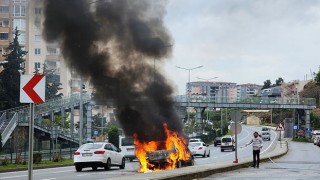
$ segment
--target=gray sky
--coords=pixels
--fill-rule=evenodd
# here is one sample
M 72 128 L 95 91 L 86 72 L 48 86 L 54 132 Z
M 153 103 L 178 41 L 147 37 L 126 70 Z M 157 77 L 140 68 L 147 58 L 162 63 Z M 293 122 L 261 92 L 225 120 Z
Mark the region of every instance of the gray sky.
M 191 71 L 191 81 L 198 81 L 197 77 L 205 78 L 220 77 L 215 81 L 225 81 L 239 83 L 255 83 L 263 85 L 264 80 L 270 79 L 273 83 L 278 77 L 282 77 L 285 82 L 298 79 L 304 80 L 307 73 L 307 79 L 311 78 L 310 70 L 317 72 L 320 64 L 320 1 L 310 0 L 172 0 L 168 2 L 167 10 L 167 14 L 165 18 L 165 23 L 174 39 L 173 54 L 164 66 L 165 72 L 176 90 L 176 94 L 185 94 L 185 84 L 188 80 L 188 72 L 177 68 L 175 66 L 190 68 L 203 65 L 203 68 Z

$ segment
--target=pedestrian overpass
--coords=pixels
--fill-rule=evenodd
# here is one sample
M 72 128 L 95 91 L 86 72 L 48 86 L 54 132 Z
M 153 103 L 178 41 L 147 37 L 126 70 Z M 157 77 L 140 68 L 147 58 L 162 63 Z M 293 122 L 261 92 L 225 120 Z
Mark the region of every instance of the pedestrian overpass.
M 228 97 L 207 96 L 199 95 L 179 95 L 175 97 L 176 106 L 180 114 L 180 119 L 185 117 L 186 110 L 188 107 L 192 107 L 196 110 L 197 114 L 197 123 L 199 123 L 202 128 L 202 115 L 205 109 L 220 108 L 230 108 L 253 109 L 292 109 L 301 110 L 305 111 L 306 128 L 310 128 L 310 111 L 316 107 L 316 100 L 313 98 L 289 98 L 267 97 L 244 97 L 246 98 Z M 306 135 L 309 136 L 309 134 Z
M 91 98 L 89 94 L 84 93 L 82 96 L 82 101 L 80 101 L 80 95 L 78 94 L 74 94 L 60 98 L 52 99 L 42 104 L 37 104 L 35 107 L 35 117 L 34 124 L 35 132 L 41 132 L 36 134 L 41 134 L 49 139 L 59 139 L 75 143 L 79 143 L 79 136 L 78 131 L 75 130 L 75 122 L 74 118 L 76 113 L 75 114 L 75 109 L 79 109 L 80 102 L 83 104 L 84 109 L 83 113 L 84 123 L 83 137 L 87 138 L 91 138 L 92 109 Z M 18 126 L 23 127 L 29 126 L 30 112 L 30 106 L 26 105 L 11 109 L 0 111 L 0 129 L 2 145 L 4 146 L 11 136 L 14 131 Z M 60 126 L 54 123 L 55 119 L 55 115 L 60 115 L 61 119 Z M 66 113 L 70 113 L 69 125 L 68 129 L 66 126 Z M 45 124 L 44 119 L 50 120 Z

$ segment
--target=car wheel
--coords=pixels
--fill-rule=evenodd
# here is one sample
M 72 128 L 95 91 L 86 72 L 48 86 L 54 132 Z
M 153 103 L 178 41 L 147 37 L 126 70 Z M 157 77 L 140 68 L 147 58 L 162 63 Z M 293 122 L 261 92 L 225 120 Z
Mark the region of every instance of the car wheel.
M 133 158 L 128 159 L 130 160 L 131 163 L 133 160 Z
M 194 158 L 192 158 L 189 164 L 190 166 L 194 166 Z
M 125 167 L 125 159 L 123 157 L 121 165 L 120 166 L 119 165 L 120 169 L 124 169 Z
M 208 157 L 210 157 L 210 149 L 209 152 L 207 156 Z
M 97 167 L 95 166 L 93 166 L 92 169 L 93 171 L 97 171 Z
M 221 152 L 224 152 L 224 149 L 221 149 Z
M 78 165 L 76 165 L 75 168 L 77 172 L 81 172 L 82 171 L 82 167 Z
M 111 166 L 111 161 L 112 160 L 108 159 L 106 164 L 104 168 L 105 170 L 109 170 Z
M 214 144 L 215 148 L 217 145 L 218 144 Z
M 206 151 L 203 152 L 205 153 L 201 156 L 204 158 L 206 157 Z

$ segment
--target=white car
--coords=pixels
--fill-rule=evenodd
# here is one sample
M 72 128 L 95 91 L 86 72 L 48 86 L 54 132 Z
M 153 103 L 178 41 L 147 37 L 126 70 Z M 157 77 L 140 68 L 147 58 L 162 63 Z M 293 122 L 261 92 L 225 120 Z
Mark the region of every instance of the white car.
M 263 140 L 267 140 L 270 141 L 271 134 L 269 132 L 264 131 L 264 133 L 263 131 L 261 137 Z
M 314 145 L 318 145 L 320 139 L 320 135 L 316 135 L 314 138 Z
M 119 140 L 119 148 L 120 148 L 122 153 L 124 154 L 125 158 L 129 159 L 131 161 L 136 158 L 135 151 L 134 139 L 131 137 L 120 137 Z
M 110 169 L 111 166 L 119 166 L 121 170 L 125 168 L 125 160 L 124 155 L 120 152 L 122 151 L 113 145 L 114 144 L 103 142 L 97 142 L 95 143 L 87 143 L 82 145 L 78 150 L 74 152 L 74 164 L 77 172 L 82 171 L 83 168 L 90 167 L 93 169 L 91 170 L 97 170 L 98 167 L 102 167 L 106 170 Z
M 190 142 L 188 146 L 188 147 L 194 157 L 195 156 L 200 155 L 204 157 L 204 158 L 206 157 L 210 157 L 210 150 L 207 145 L 203 142 Z

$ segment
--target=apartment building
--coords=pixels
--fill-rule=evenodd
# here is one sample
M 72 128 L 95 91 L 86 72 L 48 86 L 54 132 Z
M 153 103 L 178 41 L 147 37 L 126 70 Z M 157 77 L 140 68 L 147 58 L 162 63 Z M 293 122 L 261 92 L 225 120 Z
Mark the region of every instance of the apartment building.
M 198 82 L 193 82 L 187 83 L 187 95 L 189 90 L 191 95 L 201 95 L 211 97 L 215 96 L 224 97 L 236 97 L 236 90 L 237 88 L 236 83 L 228 82 L 218 82 L 200 81 L 196 81 Z
M 44 63 L 49 69 L 53 69 L 60 78 L 60 82 L 62 83 L 62 88 L 61 92 L 65 95 L 80 92 L 80 77 L 75 71 L 71 71 L 64 62 L 58 43 L 46 43 L 43 38 L 42 35 L 44 16 L 44 10 L 42 6 L 43 0 L 0 0 L 0 62 L 5 58 L 1 56 L 7 53 L 7 48 L 13 40 L 16 26 L 20 33 L 19 40 L 20 45 L 28 52 L 25 58 L 24 66 L 27 74 L 32 74 L 37 66 L 37 68 L 42 69 Z M 86 91 L 91 91 L 91 89 L 87 88 L 89 85 L 85 79 L 83 81 L 86 87 Z
M 245 84 L 241 84 L 237 85 L 237 97 L 240 98 L 250 97 L 254 96 L 258 96 L 261 90 L 262 86 L 262 85 L 253 84 L 249 83 Z

